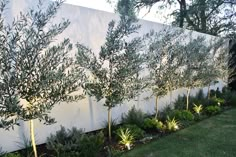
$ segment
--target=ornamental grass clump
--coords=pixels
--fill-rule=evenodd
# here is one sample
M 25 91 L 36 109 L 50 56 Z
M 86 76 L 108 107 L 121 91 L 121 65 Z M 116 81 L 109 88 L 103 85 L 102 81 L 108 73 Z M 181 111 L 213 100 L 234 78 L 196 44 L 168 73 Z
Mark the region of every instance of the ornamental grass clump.
M 129 130 L 131 129 L 126 128 L 125 130 L 122 128 L 118 130 L 117 135 L 118 135 L 120 139 L 119 143 L 123 145 L 125 145 L 125 148 L 126 146 L 128 150 L 130 150 L 130 146 L 132 145 L 134 141 L 134 137 L 131 131 Z
M 176 119 L 175 121 L 175 118 L 171 119 L 168 117 L 166 121 L 166 129 L 171 132 L 176 131 L 179 129 L 179 123 Z
M 199 105 L 194 104 L 194 105 L 193 109 L 196 114 L 199 115 L 200 115 L 203 109 L 202 105 L 201 104 Z

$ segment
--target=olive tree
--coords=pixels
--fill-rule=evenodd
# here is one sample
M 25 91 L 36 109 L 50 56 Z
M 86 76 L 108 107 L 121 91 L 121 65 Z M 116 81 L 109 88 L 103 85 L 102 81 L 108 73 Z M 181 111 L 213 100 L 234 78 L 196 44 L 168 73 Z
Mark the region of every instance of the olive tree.
M 182 52 L 182 47 L 181 43 L 185 39 L 184 36 L 183 30 L 179 29 L 168 28 L 163 30 L 160 32 L 155 32 L 151 31 L 146 37 L 148 39 L 146 56 L 147 68 L 149 70 L 148 85 L 151 89 L 156 101 L 155 100 L 156 112 L 155 116 L 157 119 L 158 109 L 158 98 L 165 96 L 169 92 L 178 88 L 178 82 L 179 77 L 178 76 L 179 72 L 178 71 L 182 63 L 181 55 L 178 55 Z
M 64 101 L 72 101 L 82 98 L 82 96 L 74 92 L 80 89 L 81 82 L 84 78 L 82 69 L 79 66 L 75 65 L 74 57 L 68 54 L 73 49 L 69 39 L 55 42 L 56 37 L 64 31 L 68 27 L 70 23 L 67 19 L 59 23 L 55 24 L 51 22 L 57 11 L 63 2 L 63 0 L 58 0 L 60 1 L 51 2 L 46 9 L 42 9 L 43 5 L 40 0 L 37 9 L 31 9 L 26 13 L 22 13 L 10 24 L 4 24 L 4 12 L 7 1 L 1 1 L 0 18 L 0 88 L 0 127 L 7 129 L 19 124 L 19 120 L 29 121 L 30 125 L 30 135 L 35 157 L 37 157 L 36 145 L 34 135 L 34 120 L 37 119 L 47 124 L 55 122 L 54 118 L 51 118 L 49 114 L 54 105 Z
M 229 58 L 226 46 L 228 46 L 227 45 L 224 39 L 220 38 L 213 38 L 211 41 L 209 47 L 212 49 L 209 51 L 209 55 L 208 59 L 207 64 L 205 67 L 204 66 L 201 72 L 201 75 L 203 75 L 203 86 L 207 86 L 208 88 L 208 92 L 207 96 L 209 100 L 210 97 L 210 86 L 215 84 L 219 82 L 219 79 L 223 81 L 226 81 L 228 78 L 228 63 L 227 59 Z
M 179 82 L 181 87 L 183 87 L 187 89 L 187 97 L 186 110 L 190 109 L 189 108 L 189 99 L 190 93 L 192 88 L 201 87 L 203 86 L 205 77 L 206 77 L 210 76 L 203 75 L 208 73 L 204 72 L 209 68 L 208 64 L 210 53 L 210 51 L 211 47 L 206 45 L 205 43 L 206 43 L 205 37 L 201 36 L 195 37 L 197 38 L 192 38 L 190 33 L 190 39 L 185 44 L 182 53 L 179 54 L 183 56 L 183 63 L 181 69 L 180 82 Z
M 104 100 L 104 105 L 108 110 L 108 122 L 109 138 L 111 141 L 111 109 L 124 101 L 134 97 L 138 93 L 139 89 L 140 81 L 139 77 L 139 72 L 142 68 L 143 61 L 142 57 L 139 53 L 142 48 L 142 42 L 141 38 L 137 37 L 131 39 L 130 35 L 136 33 L 140 27 L 137 23 L 137 19 L 134 10 L 133 6 L 130 0 L 120 0 L 117 4 L 117 11 L 119 14 L 119 22 L 112 20 L 109 24 L 105 42 L 102 46 L 98 56 L 88 48 L 84 47 L 83 45 L 77 44 L 78 51 L 77 55 L 77 59 L 78 63 L 81 67 L 84 67 L 89 75 L 89 80 L 84 87 L 87 92 L 90 96 L 96 96 L 97 101 Z

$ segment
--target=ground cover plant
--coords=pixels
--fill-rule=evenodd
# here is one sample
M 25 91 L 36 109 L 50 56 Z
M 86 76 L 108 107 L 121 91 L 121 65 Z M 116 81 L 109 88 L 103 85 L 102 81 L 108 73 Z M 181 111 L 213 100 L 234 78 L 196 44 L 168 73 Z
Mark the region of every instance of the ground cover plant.
M 216 116 L 212 117 L 178 132 L 162 138 L 145 145 L 139 146 L 133 150 L 129 152 L 123 154 L 122 157 L 142 157 L 153 156 L 166 157 L 164 156 L 173 157 L 197 157 L 201 156 L 206 157 L 232 157 L 236 156 L 236 151 L 235 147 L 236 143 L 236 138 L 232 138 L 236 136 L 236 109 L 234 108 Z

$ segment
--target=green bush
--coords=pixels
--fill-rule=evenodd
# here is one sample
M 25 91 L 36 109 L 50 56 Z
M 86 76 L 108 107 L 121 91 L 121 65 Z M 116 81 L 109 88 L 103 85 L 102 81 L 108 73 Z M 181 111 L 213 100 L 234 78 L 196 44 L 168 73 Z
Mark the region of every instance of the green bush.
M 202 100 L 206 99 L 206 97 L 202 89 L 201 89 L 196 93 L 195 98 L 197 98 L 198 100 Z
M 23 138 L 18 142 L 15 142 L 18 144 L 19 148 L 21 151 L 20 150 L 21 155 L 26 157 L 30 157 L 34 155 L 33 148 L 31 143 L 31 139 L 28 139 L 24 133 L 23 133 L 21 137 Z
M 120 133 L 120 129 L 127 130 L 125 129 L 129 129 L 133 136 L 135 140 L 136 140 L 140 139 L 144 137 L 144 133 L 146 133 L 140 128 L 136 125 L 134 124 L 126 124 L 120 127 L 120 128 L 116 130 L 116 135 L 119 131 Z
M 145 118 L 143 125 L 143 128 L 146 129 L 157 129 L 159 131 L 163 131 L 165 127 L 163 123 L 160 121 L 159 121 L 155 118 Z
M 216 90 L 212 89 L 210 91 L 210 97 L 215 97 L 216 95 Z
M 142 110 L 134 108 L 136 107 L 134 105 L 128 112 L 127 114 L 123 114 L 122 117 L 121 122 L 125 124 L 134 124 L 141 128 L 142 127 L 145 116 L 144 112 Z
M 184 110 L 174 110 L 170 116 L 170 118 L 174 118 L 174 116 L 177 120 L 184 121 L 193 121 L 194 120 L 194 116 L 190 111 Z
M 236 92 L 234 91 L 227 90 L 225 89 L 223 98 L 226 100 L 226 104 L 232 106 L 236 106 Z
M 225 95 L 223 94 L 227 93 L 227 91 L 231 90 L 226 86 L 225 85 L 222 89 L 222 94 Z
M 231 96 L 229 100 L 229 104 L 232 106 L 236 107 L 236 92 L 234 90 L 231 94 Z
M 173 110 L 171 107 L 170 103 L 169 105 L 166 105 L 158 114 L 158 119 L 162 121 L 166 121 L 168 116 Z
M 210 116 L 213 115 L 214 115 L 220 112 L 221 110 L 219 106 L 209 106 L 205 108 L 205 113 Z
M 1 155 L 1 157 L 23 157 L 18 153 L 9 153 L 7 154 Z
M 99 132 L 99 133 L 93 135 L 89 135 L 85 134 L 83 135 L 80 141 L 80 156 L 83 157 L 95 157 L 97 153 L 101 151 L 103 147 L 104 141 L 104 136 L 103 132 Z
M 204 105 L 208 103 L 206 96 L 205 96 L 203 91 L 201 88 L 196 94 L 195 96 L 190 96 L 189 99 L 189 107 L 191 110 L 194 106 L 194 104 L 202 104 Z M 178 110 L 185 110 L 186 108 L 186 102 L 187 104 L 186 100 L 187 101 L 186 95 L 180 96 L 180 94 L 174 103 L 174 108 Z
M 212 89 L 211 88 L 210 95 L 211 99 L 212 97 L 223 98 L 223 96 L 226 89 L 227 91 L 227 86 L 225 89 L 223 86 L 222 91 L 223 92 L 220 91 L 218 87 L 217 88 L 216 90 Z
M 71 129 L 66 130 L 64 127 L 60 127 L 62 128 L 53 135 L 51 134 L 47 139 L 47 144 L 46 142 L 47 149 L 55 151 L 57 157 L 68 157 L 66 156 L 75 157 L 84 157 L 84 156 L 88 157 L 92 157 L 96 155 L 99 152 L 103 145 L 104 140 L 104 136 L 102 132 L 96 135 L 89 135 L 85 134 L 82 130 L 79 130 L 74 127 L 70 130 Z
M 225 100 L 223 98 L 213 97 L 210 99 L 210 104 L 216 106 L 218 105 L 219 106 L 225 105 Z
M 174 104 L 174 108 L 180 110 L 186 109 L 186 95 L 180 96 L 182 95 L 178 95 L 178 97 L 175 101 Z
M 108 145 L 108 146 L 105 147 L 105 148 L 107 151 L 107 155 L 105 156 L 110 157 L 120 157 L 121 155 L 124 151 L 121 150 Z

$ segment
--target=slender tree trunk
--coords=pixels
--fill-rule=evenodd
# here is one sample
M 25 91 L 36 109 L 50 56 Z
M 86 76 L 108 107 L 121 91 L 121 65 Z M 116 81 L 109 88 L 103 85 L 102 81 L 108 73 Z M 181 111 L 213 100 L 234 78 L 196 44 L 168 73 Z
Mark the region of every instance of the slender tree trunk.
M 185 0 L 180 0 L 182 1 L 178 1 L 180 6 L 180 15 L 179 19 L 180 17 L 179 22 L 179 27 L 183 28 L 184 24 L 185 13 L 186 11 L 184 6 L 185 2 Z
M 38 157 L 37 152 L 35 138 L 34 127 L 34 123 L 32 119 L 28 122 L 30 122 L 30 132 L 32 147 L 33 147 L 34 157 Z
M 156 101 L 155 100 L 156 111 L 155 117 L 157 120 L 158 112 L 158 96 L 155 97 Z
M 170 92 L 170 105 L 172 102 L 172 90 L 170 90 L 169 94 Z
M 200 9 L 199 7 L 200 11 L 201 27 L 201 31 L 202 33 L 206 33 L 207 29 L 206 31 L 206 19 L 207 21 L 205 10 L 206 12 L 206 1 L 205 0 L 201 0 L 200 3 Z
M 170 95 L 170 105 L 172 102 L 172 89 L 170 84 L 169 82 L 168 88 L 168 92 Z
M 211 95 L 210 90 L 210 83 L 208 86 L 208 95 L 207 96 L 209 101 L 210 97 L 210 93 Z
M 108 134 L 109 140 L 111 143 L 111 109 L 109 106 L 108 111 Z
M 190 90 L 192 89 L 188 88 L 187 91 L 187 99 L 186 110 L 190 109 L 189 108 L 189 102 Z

